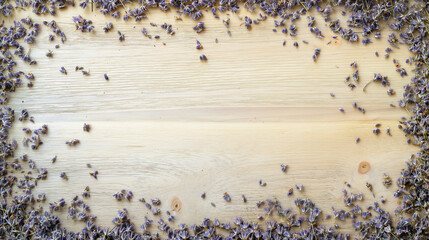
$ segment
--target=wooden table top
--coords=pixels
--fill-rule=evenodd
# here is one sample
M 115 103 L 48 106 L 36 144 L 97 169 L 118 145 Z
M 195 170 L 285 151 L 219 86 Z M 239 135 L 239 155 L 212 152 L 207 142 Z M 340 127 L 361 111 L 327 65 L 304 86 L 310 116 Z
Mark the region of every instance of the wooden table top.
M 231 221 L 238 215 L 253 221 L 264 212 L 254 206 L 258 200 L 277 199 L 285 206 L 297 210 L 293 204 L 295 197 L 309 197 L 326 213 L 332 213 L 331 206 L 344 207 L 342 191 L 346 181 L 352 185 L 349 192 L 366 194 L 363 207 L 386 196 L 386 209 L 393 210 L 398 206 L 393 196 L 395 187 L 385 188 L 382 183 L 384 172 L 395 181 L 408 158 L 417 148 L 407 144 L 404 135 L 397 127 L 399 118 L 409 115 L 404 109 L 389 107 L 391 103 L 397 104 L 402 95 L 402 86 L 410 82 L 411 68 L 404 63 L 409 54 L 406 46 L 393 50 L 388 59 L 384 58 L 387 34 L 367 46 L 336 39 L 317 13 L 313 14 L 318 20 L 317 25 L 327 37 L 319 39 L 310 33 L 305 17 L 297 22 L 298 38 L 272 31 L 274 25 L 271 19 L 256 25 L 249 32 L 242 24 L 237 15 L 244 17 L 247 13 L 231 14 L 230 30 L 222 24 L 225 14 L 216 19 L 208 14 L 204 18 L 206 29 L 199 35 L 191 28 L 197 23 L 185 17 L 180 21 L 176 19 L 179 15 L 173 12 L 151 11 L 147 20 L 126 22 L 75 7 L 64 10 L 57 16 L 36 16 L 28 11 L 16 11 L 15 19 L 29 16 L 36 22 L 55 20 L 68 37 L 64 45 L 57 38 L 52 42 L 48 41 L 49 29 L 44 26 L 30 53 L 38 62 L 37 67 L 19 63 L 17 68 L 32 72 L 36 78 L 33 88 L 22 87 L 10 98 L 10 105 L 17 110 L 26 108 L 37 123 L 17 122 L 10 135 L 19 140 L 24 137 L 21 127 L 37 128 L 44 124 L 49 125 L 49 134 L 43 138 L 44 143 L 36 152 L 21 146 L 16 154 L 28 153 L 38 166 L 48 168 L 49 177 L 36 188 L 35 193 L 46 192 L 49 203 L 64 197 L 68 203 L 74 195 L 80 195 L 86 186 L 90 186 L 91 198 L 87 201 L 99 224 L 109 226 L 118 209 L 127 208 L 134 222 L 139 225 L 151 214 L 137 198 L 161 198 L 162 218 L 169 209 L 176 217 L 176 223 L 199 223 L 205 217 Z M 374 72 L 388 76 L 396 95 L 388 96 L 386 87 L 372 82 L 363 93 L 362 87 L 372 79 Z M 85 33 L 76 30 L 71 17 L 80 15 L 94 22 L 95 32 Z M 355 89 L 351 90 L 344 81 L 355 71 L 349 64 L 357 61 L 360 79 Z M 130 201 L 118 202 L 111 196 L 122 189 L 133 190 L 135 197 Z M 58 213 L 68 229 L 79 230 L 84 225 L 68 218 L 65 211 Z M 395 70 L 394 57 L 408 70 L 409 76 L 402 78 Z M 164 23 L 172 24 L 176 35 L 170 36 L 159 26 Z M 304 186 L 304 190 L 287 197 L 286 192 L 296 184 Z M 358 172 L 359 164 L 364 161 L 369 162 L 369 171 L 364 174 Z M 160 39 L 147 39 L 141 32 L 144 26 L 151 35 L 159 35 Z M 82 143 L 74 147 L 66 146 L 65 141 L 77 138 Z M 90 72 L 89 77 L 73 70 L 77 64 Z M 107 34 L 102 29 L 106 22 L 112 22 L 115 28 Z M 372 133 L 375 123 L 381 123 L 381 133 L 377 136 Z M 353 108 L 353 101 L 366 109 L 365 115 Z M 315 48 L 321 48 L 320 56 L 315 63 L 312 58 Z M 222 197 L 225 191 L 232 196 L 232 202 L 225 202 Z M 367 182 L 373 185 L 375 199 L 365 186 Z M 89 133 L 81 131 L 84 123 L 92 125 Z M 118 30 L 125 34 L 126 41 L 118 41 Z M 202 43 L 204 50 L 196 50 L 196 39 Z M 280 164 L 289 164 L 286 174 L 281 171 Z M 200 54 L 207 55 L 208 62 L 199 62 Z M 63 170 L 68 175 L 68 181 L 58 177 Z M 99 170 L 98 181 L 88 174 Z M 258 185 L 260 178 L 268 184 L 264 188 Z M 67 70 L 67 76 L 58 71 L 63 65 Z M 49 50 L 53 51 L 52 59 L 44 56 Z M 247 203 L 241 202 L 242 193 L 249 199 Z M 393 136 L 384 133 L 389 126 Z M 57 158 L 55 165 L 50 162 L 55 154 Z M 299 44 L 298 49 L 292 45 L 296 40 Z M 199 198 L 206 191 L 206 199 Z M 343 230 L 349 230 L 351 226 L 345 225 Z M 102 76 L 107 73 L 109 82 Z

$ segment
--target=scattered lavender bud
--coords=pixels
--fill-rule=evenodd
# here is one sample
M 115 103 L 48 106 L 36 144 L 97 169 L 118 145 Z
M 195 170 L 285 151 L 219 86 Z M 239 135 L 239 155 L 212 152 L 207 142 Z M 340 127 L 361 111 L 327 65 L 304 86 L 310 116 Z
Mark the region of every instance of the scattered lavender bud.
M 390 177 L 386 174 L 384 174 L 383 179 L 383 183 L 385 187 L 389 187 L 392 183 L 392 181 Z
M 63 67 L 61 67 L 59 71 L 64 74 L 67 75 L 67 72 L 65 68 Z
M 313 58 L 312 56 L 314 63 L 316 61 L 320 54 L 320 50 L 321 51 L 319 48 L 315 48 L 315 50 L 313 56 Z
M 84 123 L 83 127 L 83 131 L 88 132 L 89 132 L 91 127 L 90 126 L 89 124 Z
M 224 200 L 228 202 L 232 201 L 231 200 L 231 197 L 230 196 L 226 191 L 223 196 Z
M 123 34 L 118 30 L 117 32 L 119 36 L 119 41 L 124 41 L 125 39 L 125 35 Z
M 68 178 L 65 172 L 61 172 L 60 174 L 60 178 L 65 179 L 63 180 L 68 180 Z
M 387 94 L 390 96 L 392 96 L 396 94 L 396 92 L 391 88 L 390 87 L 387 91 Z
M 106 33 L 110 31 L 113 27 L 113 25 L 110 21 L 108 24 L 107 22 L 105 27 L 103 27 L 104 32 L 106 32 Z
M 67 141 L 64 143 L 70 146 L 74 146 L 80 143 L 80 140 L 76 139 L 72 139 L 72 140 Z
M 207 61 L 207 58 L 204 54 L 200 56 L 200 60 L 203 61 Z
M 95 178 L 93 179 L 98 179 L 98 176 L 99 172 L 97 170 L 92 173 L 88 173 L 91 174 L 89 175 Z
M 196 33 L 199 33 L 203 31 L 205 27 L 204 28 L 204 23 L 202 22 L 198 22 L 196 26 L 193 27 L 194 31 L 196 31 Z
M 53 53 L 50 49 L 46 54 L 46 57 L 53 57 Z
M 155 206 L 159 206 L 161 203 L 160 199 L 156 198 L 152 198 L 154 199 L 151 199 L 152 204 Z
M 133 192 L 132 191 L 128 191 L 125 196 L 125 197 L 129 202 L 131 200 L 133 196 Z
M 389 136 L 393 136 L 392 135 L 390 131 L 390 128 L 388 128 L 387 127 L 386 132 Z
M 287 171 L 288 165 L 281 164 L 281 166 L 280 164 L 282 172 L 286 173 L 285 172 Z

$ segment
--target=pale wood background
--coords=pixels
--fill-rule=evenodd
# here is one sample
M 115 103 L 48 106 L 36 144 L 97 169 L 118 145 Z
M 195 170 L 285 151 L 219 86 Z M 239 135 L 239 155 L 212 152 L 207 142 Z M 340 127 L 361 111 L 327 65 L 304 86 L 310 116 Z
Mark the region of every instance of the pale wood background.
M 386 189 L 382 184 L 383 173 L 388 173 L 395 181 L 408 158 L 417 148 L 407 145 L 402 133 L 397 128 L 398 120 L 407 114 L 404 110 L 389 107 L 390 102 L 396 104 L 402 94 L 402 86 L 410 81 L 410 77 L 400 78 L 391 60 L 397 58 L 412 76 L 411 67 L 404 64 L 409 55 L 405 46 L 394 50 L 389 59 L 375 57 L 374 50 L 384 55 L 387 34 L 367 46 L 332 39 L 332 34 L 316 12 L 318 26 L 326 36 L 324 40 L 317 39 L 310 33 L 305 16 L 297 24 L 299 37 L 293 38 L 271 30 L 274 26 L 272 19 L 254 26 L 252 31 L 245 30 L 236 14 L 231 15 L 231 38 L 222 22 L 209 14 L 203 19 L 207 29 L 199 35 L 193 31 L 194 22 L 183 16 L 183 21 L 175 21 L 176 13 L 151 12 L 148 19 L 138 23 L 116 20 L 94 11 L 72 8 L 61 12 L 59 17 L 38 17 L 28 11 L 18 10 L 15 20 L 29 15 L 37 22 L 55 19 L 69 40 L 58 49 L 53 49 L 59 39 L 49 43 L 47 37 L 51 32 L 44 26 L 30 54 L 38 60 L 38 66 L 29 66 L 19 62 L 18 68 L 32 72 L 37 77 L 33 89 L 21 88 L 11 98 L 10 105 L 19 110 L 25 107 L 35 118 L 36 124 L 17 122 L 10 135 L 19 140 L 24 137 L 21 127 L 28 126 L 33 129 L 45 123 L 49 125 L 49 135 L 44 138 L 44 145 L 36 152 L 21 147 L 17 153 L 27 153 L 41 166 L 49 169 L 49 178 L 41 183 L 35 192 L 46 192 L 51 202 L 63 197 L 69 202 L 74 195 L 80 195 L 88 184 L 91 189 L 90 204 L 101 225 L 109 226 L 118 209 L 127 208 L 136 224 L 140 225 L 148 211 L 137 199 L 160 197 L 163 210 L 172 210 L 178 201 L 181 205 L 180 210 L 174 212 L 178 222 L 196 223 L 207 217 L 231 220 L 238 215 L 254 221 L 263 210 L 256 210 L 255 202 L 273 197 L 294 209 L 293 200 L 298 197 L 309 197 L 328 214 L 331 206 L 343 207 L 342 192 L 345 180 L 352 185 L 351 192 L 367 194 L 364 206 L 375 201 L 365 186 L 368 181 L 374 186 L 375 198 L 388 197 L 386 208 L 392 210 L 398 205 L 392 196 L 395 186 Z M 387 75 L 398 94 L 392 97 L 386 94 L 387 88 L 371 83 L 366 93 L 362 92 L 363 85 L 371 80 L 374 73 Z M 95 33 L 76 32 L 71 17 L 79 14 L 94 21 Z M 353 92 L 344 83 L 345 77 L 355 71 L 348 65 L 353 61 L 358 62 L 361 82 Z M 131 189 L 136 197 L 130 202 L 116 202 L 111 195 L 122 189 Z M 68 229 L 79 230 L 83 225 L 67 218 L 65 212 L 60 215 Z M 372 166 L 368 174 L 358 174 L 357 169 L 360 161 L 368 161 Z M 287 191 L 296 184 L 304 184 L 305 191 L 286 198 Z M 172 24 L 177 34 L 169 37 L 159 25 L 165 22 Z M 147 39 L 140 33 L 144 26 L 153 35 L 160 34 L 161 40 Z M 74 138 L 80 139 L 82 144 L 70 148 L 63 142 Z M 76 64 L 90 70 L 90 77 L 74 71 Z M 351 104 L 356 101 L 367 110 L 366 115 L 354 110 Z M 311 60 L 315 47 L 323 49 L 316 64 Z M 113 31 L 106 34 L 101 28 L 110 20 L 114 25 Z M 382 123 L 382 134 L 375 136 L 371 131 L 378 122 Z M 221 197 L 226 190 L 232 197 L 232 202 L 226 203 Z M 205 50 L 195 50 L 195 39 L 202 41 Z M 119 43 L 117 29 L 126 34 L 126 40 Z M 90 134 L 82 131 L 84 122 L 92 126 Z M 279 168 L 282 163 L 291 166 L 285 175 Z M 100 172 L 98 180 L 93 179 L 88 173 L 96 170 Z M 70 179 L 66 182 L 58 177 L 64 170 Z M 54 51 L 53 59 L 44 57 L 49 48 Z M 208 57 L 208 63 L 201 63 L 199 57 L 202 53 Z M 61 65 L 67 69 L 68 76 L 58 72 Z M 391 127 L 393 138 L 384 134 L 387 127 Z M 259 178 L 267 182 L 266 188 L 258 186 Z M 247 195 L 248 204 L 241 203 L 241 194 Z M 51 157 L 58 155 L 57 163 L 51 165 Z M 208 193 L 205 201 L 200 198 L 201 192 Z M 104 81 L 103 73 L 109 74 L 110 81 Z M 299 41 L 300 48 L 293 47 L 293 41 Z M 355 137 L 361 137 L 361 143 L 355 144 Z M 338 112 L 340 106 L 346 110 L 345 114 Z M 158 27 L 150 27 L 149 22 L 157 23 Z M 329 92 L 336 93 L 335 99 L 330 97 Z M 242 11 L 239 15 L 244 17 L 248 12 Z M 92 170 L 85 167 L 91 162 Z M 310 41 L 307 46 L 302 40 Z

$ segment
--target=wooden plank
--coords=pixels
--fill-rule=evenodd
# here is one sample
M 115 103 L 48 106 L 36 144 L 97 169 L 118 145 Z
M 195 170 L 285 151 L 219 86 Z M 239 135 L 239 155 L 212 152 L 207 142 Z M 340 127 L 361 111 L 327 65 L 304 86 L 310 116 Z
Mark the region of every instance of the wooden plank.
M 394 50 L 389 59 L 374 56 L 376 50 L 383 56 L 387 36 L 367 46 L 333 39 L 330 30 L 319 21 L 319 26 L 326 36 L 324 40 L 316 39 L 308 30 L 305 19 L 298 22 L 299 37 L 292 38 L 279 32 L 273 34 L 271 20 L 254 26 L 252 31 L 245 30 L 236 15 L 230 15 L 232 38 L 220 20 L 205 16 L 207 30 L 197 35 L 191 28 L 196 23 L 185 18 L 181 21 L 174 21 L 176 14 L 151 11 L 148 20 L 138 23 L 113 20 L 95 12 L 76 8 L 61 11 L 60 17 L 39 17 L 25 11 L 18 12 L 17 19 L 29 15 L 36 21 L 55 19 L 67 36 L 67 42 L 57 49 L 48 40 L 49 30 L 44 27 L 30 54 L 38 60 L 38 66 L 29 66 L 19 63 L 19 68 L 36 75 L 35 85 L 32 89 L 21 88 L 10 98 L 11 105 L 16 109 L 26 108 L 35 118 L 36 124 L 18 122 L 10 135 L 21 140 L 25 135 L 19 130 L 26 125 L 35 128 L 45 123 L 49 126 L 49 133 L 40 149 L 34 153 L 22 147 L 17 153 L 26 153 L 42 167 L 47 167 L 51 176 L 35 190 L 47 193 L 49 202 L 65 197 L 68 202 L 75 194 L 79 195 L 88 184 L 91 189 L 91 212 L 98 216 L 98 223 L 108 227 L 117 210 L 127 207 L 136 224 L 141 224 L 149 211 L 136 199 L 158 197 L 162 200 L 162 210 L 174 210 L 178 222 L 193 223 L 199 222 L 205 217 L 216 217 L 222 220 L 232 220 L 236 215 L 254 219 L 263 212 L 255 209 L 255 202 L 269 198 L 276 198 L 286 205 L 293 207 L 293 199 L 297 197 L 310 197 L 328 214 L 331 206 L 342 206 L 342 191 L 345 180 L 353 186 L 350 191 L 367 193 L 364 205 L 388 196 L 386 208 L 392 210 L 397 206 L 392 196 L 395 187 L 387 189 L 382 185 L 383 173 L 388 173 L 393 179 L 397 178 L 409 155 L 418 149 L 406 144 L 403 134 L 396 127 L 400 117 L 408 115 L 405 111 L 388 106 L 400 99 L 403 85 L 410 81 L 410 77 L 401 78 L 392 63 L 394 57 L 404 64 L 408 54 L 406 47 Z M 387 97 L 386 88 L 374 83 L 363 93 L 363 85 L 372 80 L 373 73 L 387 75 L 398 95 Z M 79 14 L 94 21 L 96 33 L 82 33 L 75 30 L 71 17 Z M 343 81 L 355 71 L 348 64 L 357 61 L 361 81 L 355 90 L 351 91 Z M 116 202 L 111 195 L 122 189 L 131 189 L 137 196 L 130 202 Z M 151 27 L 148 22 L 173 24 L 176 34 L 170 37 L 159 27 Z M 83 225 L 66 218 L 66 213 L 59 213 L 68 229 L 79 230 Z M 304 191 L 287 198 L 285 192 L 295 184 L 304 184 Z M 371 166 L 368 174 L 359 174 L 357 170 L 361 161 L 368 161 Z M 140 32 L 145 26 L 151 34 L 160 34 L 161 40 L 147 39 Z M 114 22 L 114 32 L 104 33 L 101 29 L 107 21 Z M 90 77 L 74 71 L 76 64 L 90 70 Z M 69 147 L 63 143 L 72 138 L 81 139 L 81 145 Z M 382 123 L 382 134 L 375 136 L 371 131 L 378 122 Z M 356 101 L 368 111 L 363 115 L 351 106 Z M 316 63 L 311 60 L 315 48 L 321 48 L 321 54 Z M 375 200 L 364 186 L 369 181 L 374 186 Z M 221 197 L 226 190 L 232 197 L 232 203 L 225 203 Z M 91 133 L 82 132 L 83 122 L 91 124 Z M 124 42 L 118 42 L 117 29 L 127 36 Z M 201 52 L 195 49 L 195 39 L 202 42 L 204 48 Z M 282 163 L 291 166 L 285 175 L 279 170 Z M 100 172 L 98 180 L 91 178 L 88 173 L 95 170 Z M 63 170 L 67 173 L 69 181 L 60 180 L 59 175 Z M 208 57 L 208 63 L 201 63 L 199 57 L 202 53 Z M 52 59 L 44 56 L 48 49 L 55 51 Z M 239 198 L 244 193 L 249 201 L 244 205 Z M 266 188 L 258 186 L 259 178 L 267 182 Z M 392 128 L 392 138 L 385 134 L 386 127 Z M 57 162 L 51 165 L 50 160 L 55 155 L 59 156 Z M 68 75 L 59 72 L 61 65 L 67 69 Z M 200 198 L 201 192 L 208 193 L 205 201 Z M 103 73 L 109 74 L 110 81 L 104 81 Z M 299 48 L 292 47 L 294 41 L 299 41 Z M 338 112 L 338 107 L 343 107 L 347 113 Z M 86 168 L 86 163 L 92 163 L 93 169 Z M 360 136 L 361 142 L 356 145 L 355 138 Z M 411 75 L 410 66 L 404 66 Z M 214 201 L 216 209 L 209 203 Z

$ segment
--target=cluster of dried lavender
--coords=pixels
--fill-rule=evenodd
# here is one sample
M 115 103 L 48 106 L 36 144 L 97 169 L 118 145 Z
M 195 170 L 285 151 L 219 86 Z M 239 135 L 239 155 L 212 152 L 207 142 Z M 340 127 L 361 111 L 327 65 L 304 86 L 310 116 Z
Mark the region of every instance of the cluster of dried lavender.
M 380 22 L 386 22 L 393 31 L 388 40 L 391 46 L 407 45 L 412 56 L 411 62 L 415 67 L 411 82 L 404 87 L 404 95 L 399 105 L 412 113 L 410 117 L 401 121 L 400 127 L 409 138 L 409 142 L 420 146 L 420 151 L 408 163 L 397 182 L 398 188 L 394 196 L 403 201 L 395 212 L 397 223 L 392 222 L 391 214 L 382 209 L 379 203 L 363 208 L 356 203 L 363 198 L 362 194 L 355 194 L 344 191 L 344 202 L 347 208 L 333 211 L 333 217 L 343 221 L 350 220 L 362 239 L 429 239 L 429 149 L 427 136 L 429 129 L 428 117 L 429 103 L 428 88 L 429 66 L 428 34 L 429 28 L 429 2 L 422 0 L 343 0 L 325 1 L 321 0 L 247 1 L 172 0 L 168 2 L 164 0 L 139 0 L 140 7 L 126 11 L 123 16 L 124 21 L 134 18 L 136 22 L 146 18 L 146 12 L 151 8 L 158 8 L 163 11 L 173 10 L 198 21 L 203 14 L 203 9 L 211 9 L 211 13 L 218 19 L 217 12 L 229 11 L 235 14 L 241 7 L 254 12 L 258 8 L 266 15 L 253 20 L 246 16 L 243 25 L 248 29 L 271 16 L 282 18 L 274 24 L 283 27 L 282 32 L 295 37 L 298 29 L 292 24 L 313 9 L 323 15 L 325 21 L 333 32 L 351 42 L 359 41 L 359 35 L 352 29 L 361 29 L 363 44 L 371 44 L 370 34 L 379 39 Z M 37 202 L 47 201 L 45 194 L 33 195 L 32 190 L 49 174 L 45 168 L 40 168 L 26 155 L 15 158 L 14 152 L 18 146 L 16 141 L 9 139 L 8 133 L 15 119 L 15 111 L 7 106 L 9 94 L 23 84 L 22 75 L 28 80 L 27 86 L 32 87 L 34 78 L 32 74 L 14 70 L 18 57 L 26 64 L 37 64 L 18 41 L 22 39 L 28 46 L 36 41 L 41 25 L 28 18 L 15 22 L 11 27 L 0 25 L 0 63 L 1 103 L 4 107 L 0 108 L 0 239 L 160 239 L 159 232 L 164 232 L 169 239 L 348 239 L 350 234 L 339 233 L 336 229 L 340 226 L 328 227 L 321 225 L 321 211 L 309 199 L 298 199 L 294 202 L 301 214 L 295 214 L 289 209 L 285 209 L 276 201 L 269 200 L 258 202 L 257 207 L 262 208 L 267 216 L 276 215 L 281 221 L 266 221 L 264 226 L 238 218 L 232 223 L 221 223 L 216 219 L 204 219 L 202 223 L 190 226 L 182 224 L 175 228 L 168 224 L 175 219 L 168 213 L 168 222 L 161 219 L 157 222 L 157 230 L 151 227 L 154 221 L 147 218 L 141 226 L 143 233 L 137 230 L 126 209 L 121 210 L 113 221 L 115 227 L 109 229 L 97 226 L 95 216 L 90 215 L 90 208 L 77 196 L 68 204 L 68 213 L 72 218 L 87 223 L 80 232 L 72 232 L 63 227 L 54 213 L 67 206 L 64 198 L 49 204 L 49 212 L 37 206 Z M 50 14 L 55 15 L 59 9 L 75 5 L 73 0 L 17 0 L 12 3 L 5 0 L 0 0 L 0 12 L 5 17 L 12 16 L 15 9 L 30 8 L 38 15 Z M 90 6 L 105 14 L 120 19 L 121 11 L 131 0 L 85 0 L 78 5 L 83 8 Z M 34 131 L 23 129 L 27 134 L 34 134 L 25 144 L 32 143 L 31 147 L 34 151 L 42 144 L 41 137 L 48 131 L 45 124 L 41 129 Z M 89 32 L 94 28 L 91 21 L 78 16 L 73 19 L 78 30 Z M 348 15 L 347 28 L 342 26 L 338 20 L 331 20 L 331 11 L 340 9 L 342 15 Z M 67 38 L 54 22 L 43 22 L 64 42 Z M 308 17 L 310 31 L 320 38 L 324 37 L 321 31 L 316 27 L 314 17 Z M 133 194 L 124 190 L 114 195 L 116 199 L 131 199 Z M 389 81 L 380 75 L 375 75 L 373 81 L 385 85 Z M 147 208 L 156 209 L 160 201 L 144 202 Z M 22 110 L 19 120 L 24 121 L 31 118 L 26 110 Z M 204 30 L 204 23 L 199 21 L 193 30 L 199 32 Z M 88 186 L 82 194 L 83 198 L 91 197 Z M 12 194 L 12 187 L 20 188 L 23 194 Z M 387 187 L 393 181 L 386 175 L 384 183 Z M 321 51 L 316 49 L 312 59 L 316 60 Z M 290 29 L 284 27 L 286 19 L 291 21 Z M 23 163 L 28 164 L 29 170 L 24 172 Z M 104 30 L 109 31 L 113 26 L 109 23 Z M 165 24 L 164 28 L 172 34 L 170 27 Z M 225 192 L 225 201 L 232 200 Z M 223 23 L 229 28 L 229 18 Z M 56 35 L 50 35 L 48 40 L 53 40 Z M 282 171 L 286 171 L 287 165 L 282 165 Z M 126 37 L 119 33 L 121 41 Z M 400 70 L 401 77 L 407 74 Z M 160 214 L 157 209 L 153 215 Z M 75 144 L 72 139 L 68 144 Z M 332 217 L 325 213 L 325 218 Z M 293 46 L 299 47 L 296 41 Z M 61 70 L 65 75 L 67 70 Z M 142 34 L 147 35 L 146 29 Z

